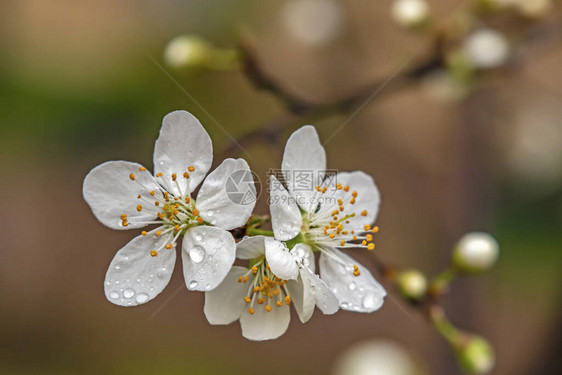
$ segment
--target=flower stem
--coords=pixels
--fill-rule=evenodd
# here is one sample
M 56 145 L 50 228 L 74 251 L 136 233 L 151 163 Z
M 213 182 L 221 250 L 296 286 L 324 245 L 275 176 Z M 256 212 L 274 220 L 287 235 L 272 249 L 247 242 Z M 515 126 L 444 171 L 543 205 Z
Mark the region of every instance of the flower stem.
M 249 236 L 256 236 L 261 235 L 266 236 L 273 237 L 274 235 L 273 231 L 263 230 L 258 229 L 251 227 L 250 227 L 246 229 L 246 234 Z

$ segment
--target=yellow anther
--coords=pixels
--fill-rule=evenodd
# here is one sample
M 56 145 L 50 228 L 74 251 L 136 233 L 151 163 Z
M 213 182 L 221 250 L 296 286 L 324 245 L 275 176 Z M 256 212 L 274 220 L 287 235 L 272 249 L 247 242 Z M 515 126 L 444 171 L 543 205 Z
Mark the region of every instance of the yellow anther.
M 147 234 L 147 232 L 146 231 L 142 231 L 141 234 L 141 235 L 146 236 Z
M 262 298 L 258 298 L 256 302 L 259 304 L 263 304 L 265 301 L 266 300 Z
M 366 236 L 366 240 L 369 242 L 373 241 L 373 237 L 372 234 L 367 234 Z
M 195 171 L 195 168 L 192 166 L 188 166 L 188 171 L 191 172 Z
M 339 209 L 342 213 L 344 211 L 344 207 L 342 204 L 340 207 L 339 205 Z
M 188 179 L 190 176 L 188 172 L 184 172 L 183 175 L 184 178 Z
M 146 168 L 145 167 L 141 167 L 140 166 L 139 171 L 146 171 Z
M 353 241 L 357 240 L 357 236 L 355 234 L 352 239 Z
M 363 247 L 364 246 L 367 244 L 367 241 L 363 240 L 362 243 Z
M 347 235 L 348 233 L 348 231 L 342 231 L 343 236 L 344 235 Z
M 160 211 L 157 215 L 162 221 L 165 217 L 165 214 L 161 212 Z
M 179 224 L 177 224 L 176 226 L 175 224 L 174 230 L 177 232 L 181 230 L 181 228 Z
M 164 192 L 163 195 L 166 200 L 170 199 L 169 198 L 169 193 L 168 192 Z
M 291 298 L 288 294 L 285 298 L 285 303 L 288 305 L 290 305 L 291 301 Z
M 345 244 L 345 240 L 341 240 L 340 242 L 340 246 L 344 246 Z
M 273 292 L 273 295 L 277 295 L 276 296 L 280 294 L 280 290 L 279 289 L 275 289 Z
M 266 311 L 269 312 L 271 311 L 272 307 L 271 305 L 266 305 L 265 308 Z
M 129 224 L 125 219 L 122 223 L 122 226 L 127 227 Z
M 254 286 L 253 293 L 256 293 L 260 291 L 260 287 L 256 286 L 255 288 Z
M 258 267 L 254 266 L 251 268 L 253 274 L 257 274 L 258 270 Z
M 278 307 L 281 307 L 283 304 L 283 302 L 279 300 L 276 302 L 276 303 Z
M 155 235 L 156 236 L 158 237 L 159 236 L 162 234 L 162 231 L 160 230 L 156 232 Z
M 251 315 L 253 315 L 255 311 L 254 310 L 253 308 L 249 308 L 248 311 Z
M 132 172 L 129 176 L 129 178 L 133 181 L 135 181 L 135 176 Z
M 173 181 L 176 181 L 177 177 L 177 174 L 176 173 L 172 173 L 171 177 Z
M 338 219 L 338 217 L 337 216 L 333 216 L 332 220 L 333 219 L 335 221 L 339 220 Z
M 238 280 L 239 283 L 242 283 L 243 281 L 243 276 L 240 276 Z
M 325 193 L 327 191 L 327 187 L 325 185 L 322 189 L 322 193 Z
M 330 233 L 329 236 L 332 240 L 333 239 L 335 238 L 335 234 L 334 233 Z
M 196 216 L 200 214 L 200 211 L 198 209 L 194 208 L 192 212 L 193 215 Z
M 377 226 L 376 226 L 372 229 L 372 233 L 377 233 L 379 231 L 379 227 Z
M 373 243 L 369 243 L 367 247 L 368 250 L 374 250 L 375 248 L 375 244 Z
M 189 204 L 191 200 L 191 198 L 190 197 L 186 197 L 185 200 L 186 203 Z
M 248 276 L 244 276 L 244 278 L 243 282 L 246 283 L 247 283 L 248 279 Z
M 152 196 L 156 195 L 155 194 L 155 191 L 151 191 L 148 193 Z
M 196 221 L 200 224 L 202 224 L 204 221 L 199 215 L 196 219 Z
M 136 208 L 138 212 L 141 212 L 142 210 L 142 205 L 138 204 Z
M 121 220 L 126 220 L 127 218 L 127 214 L 123 214 L 120 216 Z
M 319 192 L 321 191 L 321 190 L 320 186 L 315 186 L 315 190 Z
M 343 205 L 343 200 L 342 199 L 338 199 L 337 201 L 339 206 L 340 204 L 340 206 Z
M 353 272 L 353 275 L 357 277 L 360 276 L 361 272 L 358 270 L 357 270 Z
M 156 250 L 151 250 L 150 253 L 151 256 L 154 257 L 158 255 L 156 254 L 158 254 Z
M 348 192 L 350 188 L 347 184 L 343 189 L 345 192 Z
M 251 298 L 249 296 L 245 296 L 247 297 L 244 297 L 244 300 L 246 303 L 250 303 L 251 302 Z
M 342 185 L 339 183 L 336 184 L 336 189 L 339 190 L 341 190 L 342 189 Z
M 363 216 L 367 216 L 368 212 L 369 211 L 365 210 L 361 212 L 362 217 Z
M 169 250 L 170 249 L 172 248 L 172 244 L 170 243 L 169 243 L 165 245 L 165 248 Z
M 141 194 L 140 193 L 137 197 L 139 200 L 141 198 Z
M 357 264 L 354 264 L 353 266 L 354 270 L 358 270 L 359 269 Z
M 353 205 L 356 203 L 356 200 L 354 196 L 350 201 L 349 203 Z
M 160 202 L 156 201 L 154 202 L 155 206 L 159 206 L 160 204 Z
M 352 197 L 357 197 L 358 194 L 357 191 L 353 191 L 352 193 Z
M 334 216 L 338 214 L 339 212 L 337 210 L 333 210 L 335 211 L 332 211 L 331 216 Z
M 364 231 L 369 231 L 371 229 L 370 225 L 366 224 L 365 226 L 364 224 Z M 364 214 L 363 216 L 365 216 Z

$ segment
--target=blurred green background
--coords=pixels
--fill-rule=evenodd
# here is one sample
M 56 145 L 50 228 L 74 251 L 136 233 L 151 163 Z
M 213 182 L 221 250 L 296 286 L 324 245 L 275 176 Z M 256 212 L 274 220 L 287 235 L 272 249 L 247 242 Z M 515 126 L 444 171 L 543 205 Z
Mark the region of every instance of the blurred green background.
M 304 326 L 294 317 L 286 335 L 277 340 L 260 344 L 243 339 L 237 323 L 225 327 L 208 325 L 203 314 L 203 294 L 187 292 L 178 265 L 171 282 L 162 295 L 147 305 L 126 310 L 106 302 L 101 283 L 114 253 L 135 234 L 107 229 L 96 221 L 81 196 L 82 180 L 91 168 L 106 160 L 133 160 L 150 166 L 153 146 L 164 114 L 180 108 L 195 113 L 213 138 L 216 166 L 224 156 L 244 157 L 214 120 L 236 138 L 264 126 L 287 111 L 273 95 L 257 91 L 240 71 L 189 71 L 168 68 L 162 58 L 167 41 L 179 34 L 198 33 L 220 47 L 235 47 L 240 33 L 254 37 L 256 52 L 265 70 L 299 96 L 315 102 L 337 100 L 378 79 L 390 77 L 408 56 L 423 54 L 428 44 L 423 34 L 404 32 L 390 18 L 390 2 L 338 2 L 337 28 L 328 42 L 299 38 L 288 21 L 287 1 L 194 0 L 134 1 L 4 0 L 0 5 L 0 154 L 2 201 L 0 216 L 0 372 L 8 374 L 144 373 L 187 374 L 328 374 L 343 351 L 359 341 L 382 338 L 396 340 L 432 374 L 459 373 L 446 345 L 417 312 L 406 307 L 408 314 L 391 298 L 378 313 L 366 315 L 344 312 L 326 317 L 319 313 Z M 445 303 L 454 324 L 490 338 L 498 353 L 497 374 L 538 374 L 560 355 L 561 320 L 562 212 L 562 43 L 530 50 L 531 57 L 500 72 L 485 76 L 470 93 L 459 97 L 436 95 L 436 81 L 424 81 L 374 99 L 326 146 L 330 168 L 366 171 L 375 177 L 383 198 L 379 220 L 378 255 L 386 262 L 418 268 L 433 276 L 447 266 L 453 244 L 467 231 L 484 230 L 494 235 L 502 246 L 499 265 L 486 275 L 457 281 Z M 274 145 L 263 139 L 245 145 L 252 169 L 263 178 L 268 169 L 279 167 L 286 136 L 309 120 L 295 116 Z M 314 120 L 322 139 L 328 139 L 350 115 L 342 114 Z M 446 22 L 463 2 L 431 1 L 434 20 Z M 212 115 L 212 120 L 151 60 L 156 60 Z M 545 19 L 516 21 L 524 27 L 561 19 L 559 3 Z M 264 194 L 255 211 L 267 214 Z M 368 255 L 357 252 L 357 258 L 368 265 Z

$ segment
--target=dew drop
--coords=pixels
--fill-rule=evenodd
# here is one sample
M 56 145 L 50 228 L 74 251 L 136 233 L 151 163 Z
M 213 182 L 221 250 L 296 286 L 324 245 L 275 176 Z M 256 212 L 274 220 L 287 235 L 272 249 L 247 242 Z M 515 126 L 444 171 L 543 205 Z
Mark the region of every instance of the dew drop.
M 210 290 L 211 289 L 211 285 L 210 284 L 206 284 L 205 288 L 206 290 Z
M 193 280 L 189 282 L 189 288 L 192 289 L 196 288 L 198 284 L 198 282 L 194 280 Z
M 380 298 L 377 297 L 374 293 L 370 292 L 371 293 L 367 293 L 363 299 L 362 304 L 364 308 L 369 309 L 373 309 L 377 308 L 380 304 Z
M 137 303 L 144 303 L 148 301 L 149 297 L 146 293 L 141 293 L 137 295 L 136 300 Z
M 210 217 L 214 215 L 214 212 L 212 210 L 208 210 L 210 211 L 207 211 L 207 216 L 209 216 Z
M 196 242 L 197 241 L 200 241 L 204 238 L 199 234 L 198 233 L 195 237 Z
M 122 267 L 118 264 L 117 264 L 113 267 L 117 270 L 118 270 Z
M 112 291 L 112 293 L 111 291 L 109 295 L 111 297 L 109 298 L 116 299 L 119 297 L 119 293 L 115 291 Z
M 354 281 L 353 281 L 349 283 L 348 287 L 350 290 L 354 290 L 356 289 L 356 285 Z
M 205 250 L 200 246 L 195 246 L 189 250 L 189 254 L 191 261 L 195 263 L 199 263 L 204 259 L 205 255 Z
M 123 296 L 126 298 L 132 298 L 134 296 L 135 292 L 131 289 L 127 289 L 123 292 Z

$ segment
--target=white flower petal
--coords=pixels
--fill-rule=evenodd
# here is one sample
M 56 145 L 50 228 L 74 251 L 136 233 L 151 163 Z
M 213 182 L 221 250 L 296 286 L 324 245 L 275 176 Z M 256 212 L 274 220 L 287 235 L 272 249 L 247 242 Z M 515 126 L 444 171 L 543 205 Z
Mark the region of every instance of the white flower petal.
M 302 226 L 302 215 L 295 200 L 278 180 L 275 176 L 271 175 L 270 178 L 270 210 L 272 226 L 274 233 L 276 239 L 280 241 L 290 240 L 298 235 Z
M 258 341 L 275 339 L 284 334 L 288 327 L 290 320 L 290 313 L 289 306 L 284 304 L 280 307 L 273 305 L 271 312 L 266 312 L 264 305 L 254 304 L 255 313 L 252 316 L 247 310 L 243 312 L 240 318 L 240 322 L 243 336 L 250 340 Z
M 326 169 L 326 156 L 325 151 L 320 142 L 317 132 L 313 126 L 308 125 L 302 127 L 293 133 L 288 140 L 285 149 L 282 164 L 282 169 L 287 186 L 292 196 L 298 199 L 297 203 L 308 212 L 313 212 L 318 205 L 314 198 L 316 194 L 314 187 L 320 185 L 323 178 L 323 173 Z
M 372 177 L 361 171 L 355 171 L 353 172 L 342 172 L 337 174 L 336 178 L 337 182 L 343 186 L 348 186 L 351 188 L 347 194 L 344 190 L 338 190 L 334 197 L 338 198 L 342 197 L 344 201 L 344 210 L 341 215 L 342 217 L 355 212 L 355 216 L 349 219 L 350 224 L 353 228 L 360 229 L 365 225 L 374 223 L 379 212 L 380 198 L 380 193 Z M 352 205 L 348 202 L 351 191 L 357 191 L 356 203 Z M 366 210 L 366 216 L 361 215 Z
M 311 247 L 309 245 L 298 243 L 291 249 L 291 252 L 297 262 L 308 268 L 313 272 L 315 271 L 315 261 L 314 254 Z
M 300 270 L 300 274 L 304 283 L 304 300 L 312 300 L 316 302 L 316 305 L 323 313 L 328 315 L 333 314 L 339 310 L 339 301 L 335 294 L 329 289 L 325 282 L 321 280 L 319 276 L 314 273 L 307 267 L 302 267 Z
M 181 110 L 169 113 L 164 118 L 159 137 L 156 141 L 154 152 L 154 169 L 155 175 L 162 172 L 163 176 L 159 178 L 168 191 L 179 197 L 178 184 L 181 189 L 181 193 L 188 195 L 199 185 L 211 167 L 213 156 L 213 151 L 210 137 L 196 117 L 186 111 Z M 172 176 L 174 172 L 177 176 L 177 181 L 173 183 Z M 191 176 L 187 179 L 182 176 L 186 171 Z M 195 167 L 194 171 L 188 172 L 188 166 Z
M 219 325 L 230 324 L 239 318 L 244 310 L 246 305 L 244 298 L 248 290 L 248 284 L 238 282 L 239 278 L 248 272 L 247 268 L 237 266 L 233 266 L 221 284 L 217 286 L 214 290 L 205 293 L 205 299 L 204 312 L 206 317 L 210 324 Z
M 270 237 L 265 237 L 265 253 L 267 262 L 272 272 L 278 277 L 286 280 L 298 278 L 298 268 L 295 259 L 284 243 L 277 241 Z
M 248 165 L 244 159 L 226 159 L 212 172 L 209 174 L 203 183 L 197 197 L 197 207 L 200 211 L 200 216 L 207 222 L 217 226 L 226 230 L 230 230 L 244 225 L 251 215 L 256 202 L 256 191 L 252 174 Z
M 118 251 L 109 266 L 106 276 L 104 286 L 106 298 L 114 304 L 122 306 L 134 306 L 145 303 L 153 299 L 163 290 L 170 280 L 176 260 L 175 246 L 171 249 L 163 249 L 159 251 L 157 256 L 151 256 L 150 251 L 161 247 L 166 242 L 166 238 L 154 236 L 155 229 L 146 235 L 136 237 Z
M 369 271 L 354 260 L 342 252 L 336 249 L 324 248 L 320 257 L 320 276 L 340 301 L 340 307 L 345 310 L 364 312 L 372 312 L 378 310 L 383 304 L 386 293 L 384 289 L 374 278 Z M 358 266 L 360 273 L 357 277 L 353 275 L 354 263 Z M 336 257 L 339 261 L 332 258 Z M 332 255 L 326 255 L 327 252 Z
M 188 229 L 184 236 L 182 248 L 183 271 L 186 284 L 189 290 L 208 291 L 212 290 L 220 284 L 230 270 L 235 259 L 236 244 L 231 234 L 224 230 L 216 227 L 208 226 L 199 226 Z
M 86 177 L 83 184 L 83 195 L 98 220 L 103 224 L 113 229 L 133 229 L 145 226 L 147 224 L 134 224 L 135 221 L 140 222 L 153 221 L 157 212 L 151 205 L 139 212 L 136 207 L 142 202 L 137 198 L 139 194 L 148 195 L 148 191 L 155 190 L 160 194 L 160 187 L 149 172 L 139 170 L 142 166 L 137 163 L 122 161 L 108 161 L 92 169 Z M 130 224 L 124 228 L 121 218 L 121 214 L 127 214 Z M 135 182 L 129 177 L 134 174 Z
M 310 287 L 310 282 L 305 283 L 300 274 L 296 281 L 290 280 L 286 285 L 293 305 L 296 311 L 298 316 L 302 323 L 306 323 L 312 316 L 314 311 L 316 301 L 313 295 L 307 290 L 305 297 L 305 289 Z
M 240 259 L 254 259 L 259 257 L 265 254 L 265 236 L 254 236 L 252 237 L 244 237 L 241 241 L 237 243 L 236 253 L 236 257 Z

